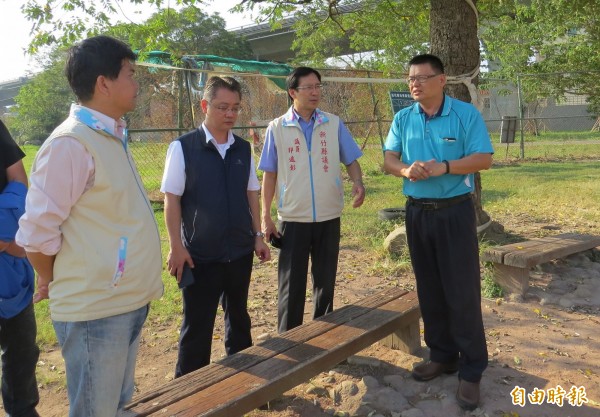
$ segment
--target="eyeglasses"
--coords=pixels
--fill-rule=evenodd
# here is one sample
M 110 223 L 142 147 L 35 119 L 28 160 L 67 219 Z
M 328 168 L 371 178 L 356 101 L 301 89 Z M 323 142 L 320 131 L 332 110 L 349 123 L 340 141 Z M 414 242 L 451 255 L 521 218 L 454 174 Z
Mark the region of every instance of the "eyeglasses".
M 218 106 L 212 106 L 210 102 L 209 105 L 223 114 L 226 114 L 230 112 L 234 114 L 238 114 L 242 112 L 242 108 L 240 107 L 230 107 L 222 105 Z
M 421 84 L 425 83 L 430 79 L 439 75 L 441 74 L 430 74 L 432 75 L 427 75 L 411 76 L 406 79 L 406 82 L 410 84 L 414 83 L 417 81 Z
M 311 91 L 311 92 L 315 90 L 319 91 L 323 89 L 325 85 L 321 84 L 315 84 L 317 85 L 304 86 L 300 86 L 295 88 L 296 90 L 301 91 L 305 90 L 307 91 Z

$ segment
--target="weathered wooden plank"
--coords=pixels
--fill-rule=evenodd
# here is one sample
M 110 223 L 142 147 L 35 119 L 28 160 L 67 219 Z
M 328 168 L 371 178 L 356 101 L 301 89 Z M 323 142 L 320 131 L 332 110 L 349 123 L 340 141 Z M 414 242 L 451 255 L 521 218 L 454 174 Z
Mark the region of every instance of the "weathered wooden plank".
M 504 289 L 509 292 L 524 295 L 529 287 L 529 268 L 522 268 L 496 263 L 494 265 L 494 281 Z
M 530 240 L 528 241 L 524 241 L 502 246 L 495 247 L 489 248 L 484 251 L 481 256 L 481 260 L 484 261 L 499 263 L 503 263 L 505 255 L 509 253 L 518 252 L 522 251 L 528 248 L 534 247 L 538 247 L 544 244 L 544 242 L 536 240 Z
M 494 280 L 504 289 L 514 293 L 525 294 L 529 285 L 529 269 L 534 266 L 551 260 L 565 257 L 569 255 L 591 249 L 600 245 L 600 236 L 586 235 L 574 233 L 569 233 L 541 238 L 535 238 L 528 241 L 520 242 L 489 249 L 482 254 L 482 260 L 494 262 Z
M 568 233 L 553 236 L 549 236 L 541 238 L 533 238 L 527 241 L 518 242 L 488 249 L 482 253 L 480 260 L 497 263 L 501 263 L 517 267 L 531 267 L 544 262 L 596 247 L 600 245 L 600 236 L 586 235 L 574 233 Z M 565 248 L 558 251 L 557 248 Z M 569 252 L 569 247 L 573 252 Z
M 393 287 L 364 298 L 352 305 L 345 306 L 327 315 L 284 333 L 222 360 L 163 385 L 154 390 L 135 397 L 126 408 L 132 411 L 134 415 L 142 416 L 160 409 L 172 403 L 180 400 L 219 382 L 237 373 L 286 351 L 307 340 L 324 333 L 361 315 L 372 309 L 383 305 L 408 293 L 407 291 L 397 287 Z
M 336 327 L 325 333 L 297 345 L 293 348 L 266 361 L 261 362 L 188 397 L 158 411 L 150 416 L 167 416 L 188 417 L 195 416 L 228 417 L 239 416 L 265 403 L 313 376 L 335 365 L 347 357 L 365 348 L 400 327 L 404 327 L 418 319 L 420 315 L 416 293 L 410 293 L 379 307 L 372 309 L 343 325 Z
M 504 263 L 505 255 L 514 252 L 518 253 L 542 247 L 547 243 L 553 242 L 558 238 L 568 237 L 575 234 L 564 234 L 549 237 L 535 238 L 525 241 L 517 242 L 501 246 L 489 248 L 481 255 L 481 260 L 498 263 Z
M 561 235 L 549 238 L 544 238 L 546 241 L 541 245 L 527 248 L 521 251 L 508 253 L 504 256 L 503 264 L 517 267 L 530 268 L 536 265 L 547 262 L 553 259 L 563 258 L 572 254 L 584 251 L 600 245 L 600 236 L 582 235 L 570 235 L 568 236 Z
M 511 253 L 517 251 L 521 251 L 527 248 L 541 245 L 544 243 L 536 240 L 529 240 L 496 247 L 489 248 L 482 254 L 481 259 L 485 261 L 489 261 L 497 263 L 503 263 L 504 257 L 506 254 Z
M 391 349 L 398 350 L 411 354 L 414 354 L 421 346 L 419 321 L 417 320 L 404 327 L 398 329 L 380 341 L 381 344 Z

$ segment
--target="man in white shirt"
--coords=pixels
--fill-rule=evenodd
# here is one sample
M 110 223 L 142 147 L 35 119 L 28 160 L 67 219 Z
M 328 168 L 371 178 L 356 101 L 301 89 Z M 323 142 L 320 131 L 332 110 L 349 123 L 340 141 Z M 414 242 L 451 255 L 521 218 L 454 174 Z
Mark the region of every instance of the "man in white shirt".
M 206 117 L 201 127 L 180 137 L 169 146 L 161 190 L 165 195 L 165 217 L 170 245 L 168 268 L 182 288 L 184 315 L 180 335 L 178 360 L 174 376 L 179 377 L 209 364 L 214 323 L 220 300 L 225 314 L 225 346 L 228 356 L 252 345 L 250 316 L 247 311 L 247 302 L 254 252 L 262 263 L 270 259 L 270 252 L 261 232 L 258 192 L 260 188 L 249 143 L 231 131 L 241 110 L 241 86 L 233 77 L 215 77 L 208 79 L 201 104 L 202 110 Z

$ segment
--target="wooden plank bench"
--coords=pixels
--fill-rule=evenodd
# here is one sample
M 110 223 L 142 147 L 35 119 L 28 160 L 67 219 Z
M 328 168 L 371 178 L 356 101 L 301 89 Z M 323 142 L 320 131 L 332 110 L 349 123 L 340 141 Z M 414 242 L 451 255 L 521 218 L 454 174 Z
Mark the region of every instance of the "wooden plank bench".
M 530 240 L 487 249 L 482 255 L 481 260 L 494 263 L 494 280 L 505 290 L 522 295 L 526 294 L 529 284 L 529 272 L 532 267 L 551 260 L 565 257 L 569 255 L 591 249 L 600 245 L 600 236 L 587 235 L 572 233 L 539 238 L 534 238 Z
M 168 383 L 150 392 L 136 396 L 127 407 L 128 416 L 225 416 L 229 417 L 240 416 L 272 400 L 292 388 L 339 363 L 348 357 L 384 338 L 387 345 L 411 353 L 420 347 L 419 317 L 420 312 L 416 293 L 394 287 L 370 296 L 354 304 L 345 306 L 327 315 L 286 332 Z

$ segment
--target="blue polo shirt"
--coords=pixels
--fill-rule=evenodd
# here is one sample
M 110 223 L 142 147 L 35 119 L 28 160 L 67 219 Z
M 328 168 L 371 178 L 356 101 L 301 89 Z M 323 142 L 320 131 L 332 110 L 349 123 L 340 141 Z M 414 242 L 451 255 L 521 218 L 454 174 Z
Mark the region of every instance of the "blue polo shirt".
M 31 303 L 34 290 L 34 271 L 27 258 L 14 257 L 5 252 L 0 252 L 0 318 L 7 319 L 14 317 L 21 312 Z M 6 242 L 13 241 L 18 228 L 18 219 L 23 215 L 25 207 L 25 198 L 28 188 L 22 183 L 13 181 L 8 183 L 4 189 L 0 191 L 0 239 Z
M 494 152 L 488 132 L 483 119 L 478 110 L 472 105 L 445 95 L 441 109 L 436 115 L 429 117 L 425 114 L 418 102 L 400 111 L 395 115 L 385 143 L 385 150 L 399 152 L 403 163 L 410 165 L 416 161 L 428 161 L 433 159 L 439 162 L 446 160 L 450 161 L 459 159 L 475 153 L 490 153 Z M 405 178 L 403 182 L 403 193 L 414 198 L 448 198 L 472 192 L 474 188 L 473 174 L 463 175 L 448 174 L 423 180 L 412 182 Z

